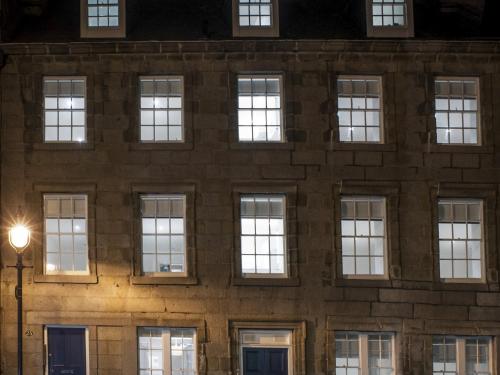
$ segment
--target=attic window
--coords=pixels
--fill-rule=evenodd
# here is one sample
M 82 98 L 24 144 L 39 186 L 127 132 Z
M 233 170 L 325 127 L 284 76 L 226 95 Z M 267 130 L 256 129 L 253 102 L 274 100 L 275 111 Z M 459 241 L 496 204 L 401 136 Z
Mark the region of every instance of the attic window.
M 81 0 L 81 37 L 86 38 L 110 38 L 125 37 L 125 0 Z
M 405 38 L 414 36 L 413 15 L 413 0 L 366 0 L 367 14 L 367 37 Z
M 278 0 L 233 0 L 233 36 L 240 37 L 276 37 L 279 35 L 278 14 Z

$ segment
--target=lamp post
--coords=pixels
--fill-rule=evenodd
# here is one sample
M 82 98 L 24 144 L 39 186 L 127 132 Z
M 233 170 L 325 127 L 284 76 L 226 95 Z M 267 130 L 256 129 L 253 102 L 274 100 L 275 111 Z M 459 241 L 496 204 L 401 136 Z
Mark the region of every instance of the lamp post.
M 22 272 L 25 267 L 23 264 L 23 258 L 24 250 L 29 246 L 31 234 L 29 229 L 21 223 L 18 223 L 9 230 L 9 244 L 13 247 L 17 254 L 17 262 L 15 267 L 17 270 L 17 285 L 15 290 L 15 294 L 17 301 L 18 333 L 17 331 L 18 349 L 18 375 L 23 375 L 23 347 L 22 343 L 23 335 L 22 308 Z

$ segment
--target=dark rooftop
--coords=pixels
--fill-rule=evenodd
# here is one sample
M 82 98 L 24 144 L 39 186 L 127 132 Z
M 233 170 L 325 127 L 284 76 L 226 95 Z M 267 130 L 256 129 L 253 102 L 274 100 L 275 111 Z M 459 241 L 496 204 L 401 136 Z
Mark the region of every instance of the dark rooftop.
M 137 41 L 158 40 L 213 40 L 232 39 L 231 0 L 127 0 L 127 40 Z M 366 39 L 364 11 L 364 0 L 280 0 L 280 39 Z M 445 39 L 500 39 L 500 27 L 497 19 L 500 12 L 500 0 L 414 0 L 415 24 L 415 38 Z M 7 42 L 69 42 L 80 41 L 80 0 L 2 0 L 2 41 Z

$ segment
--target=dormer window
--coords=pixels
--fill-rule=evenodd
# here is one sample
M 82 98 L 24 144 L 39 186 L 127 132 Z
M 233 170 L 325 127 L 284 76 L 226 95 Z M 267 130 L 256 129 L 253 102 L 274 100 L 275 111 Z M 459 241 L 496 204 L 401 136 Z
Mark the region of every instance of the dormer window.
M 278 7 L 278 0 L 233 0 L 233 36 L 238 37 L 275 37 L 279 36 Z
M 414 36 L 413 23 L 413 0 L 367 0 L 367 33 L 368 37 L 374 37 L 403 38 Z
M 81 0 L 81 37 L 86 38 L 114 38 L 125 37 L 125 0 Z

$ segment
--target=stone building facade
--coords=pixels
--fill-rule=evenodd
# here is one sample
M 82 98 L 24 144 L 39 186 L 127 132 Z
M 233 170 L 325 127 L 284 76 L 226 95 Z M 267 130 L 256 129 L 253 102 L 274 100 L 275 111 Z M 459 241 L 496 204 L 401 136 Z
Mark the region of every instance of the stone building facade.
M 339 363 L 336 351 L 339 332 L 374 332 L 391 334 L 393 371 L 386 374 L 432 374 L 435 337 L 488 337 L 490 374 L 499 374 L 500 306 L 498 237 L 499 213 L 497 200 L 500 183 L 499 166 L 500 72 L 499 43 L 491 40 L 293 40 L 243 39 L 239 40 L 165 41 L 94 40 L 38 43 L 9 42 L 0 45 L 8 60 L 0 73 L 1 155 L 1 206 L 5 233 L 18 206 L 23 206 L 34 235 L 27 253 L 24 292 L 24 373 L 38 375 L 48 373 L 47 326 L 85 327 L 88 337 L 87 367 L 90 375 L 139 375 L 138 335 L 141 327 L 191 328 L 196 332 L 196 370 L 198 374 L 242 374 L 243 331 L 290 331 L 288 374 L 335 374 Z M 188 273 L 184 277 L 166 278 L 144 277 L 140 267 L 140 194 L 186 193 Z M 240 263 L 240 195 L 250 193 L 286 194 L 287 278 L 242 278 Z M 88 201 L 88 237 L 89 271 L 87 275 L 47 275 L 44 269 L 44 194 L 85 194 Z M 349 278 L 343 274 L 341 200 L 344 196 L 382 196 L 386 203 L 386 277 Z M 482 200 L 482 278 L 473 282 L 444 280 L 440 274 L 438 201 L 451 198 L 472 198 Z M 284 143 L 238 142 L 238 75 L 254 73 L 279 74 L 282 78 Z M 183 76 L 184 85 L 184 143 L 140 143 L 139 78 L 162 75 Z M 435 112 L 435 77 L 477 77 L 479 81 L 479 145 L 437 144 Z M 339 76 L 377 76 L 381 78 L 384 143 L 352 143 L 340 141 L 338 106 Z M 44 77 L 82 77 L 86 77 L 86 143 L 44 143 Z M 1 374 L 16 374 L 16 327 L 15 270 L 7 267 L 16 262 L 4 235 L 1 277 Z

